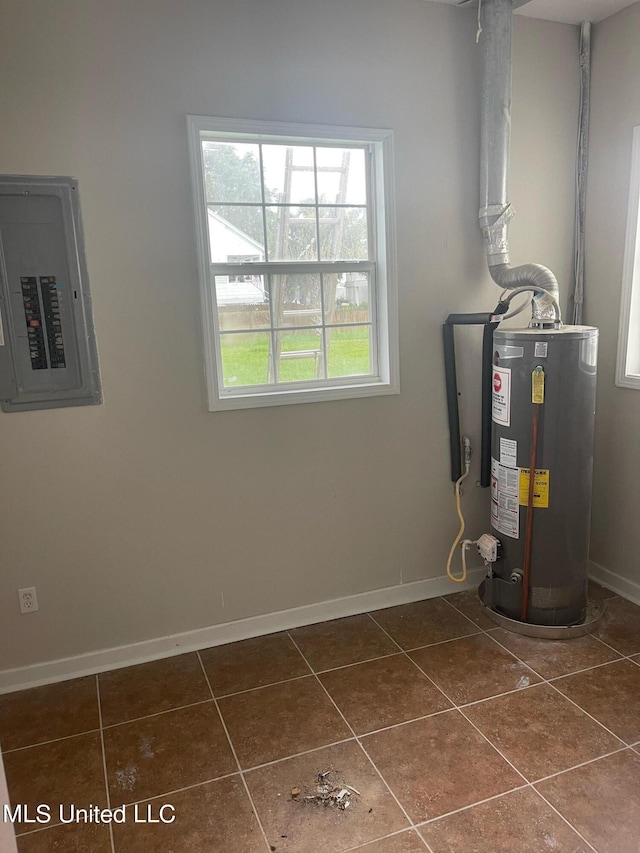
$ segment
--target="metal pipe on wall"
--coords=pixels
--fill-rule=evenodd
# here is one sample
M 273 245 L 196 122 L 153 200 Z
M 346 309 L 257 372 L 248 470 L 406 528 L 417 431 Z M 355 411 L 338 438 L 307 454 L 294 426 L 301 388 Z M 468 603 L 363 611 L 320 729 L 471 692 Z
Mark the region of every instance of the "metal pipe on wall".
M 513 0 L 483 0 L 481 8 L 482 79 L 481 122 L 480 202 L 479 219 L 484 238 L 489 271 L 494 281 L 503 288 L 511 289 L 523 285 L 531 285 L 542 290 L 534 295 L 532 323 L 537 326 L 553 326 L 555 318 L 552 297 L 559 301 L 558 283 L 553 273 L 541 264 L 527 264 L 516 267 L 510 265 L 508 238 L 508 224 L 514 213 L 508 200 L 508 183 L 510 154 L 511 96 L 511 56 Z

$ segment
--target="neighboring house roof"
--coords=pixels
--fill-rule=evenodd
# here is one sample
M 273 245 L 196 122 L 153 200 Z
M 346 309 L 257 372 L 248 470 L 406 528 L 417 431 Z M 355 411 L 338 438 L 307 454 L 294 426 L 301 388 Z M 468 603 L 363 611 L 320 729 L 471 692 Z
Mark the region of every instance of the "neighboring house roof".
M 267 300 L 267 296 L 259 284 L 249 281 L 225 281 L 226 277 L 218 276 L 216 279 L 216 300 L 219 307 L 231 305 L 263 305 Z
M 208 222 L 211 263 L 226 263 L 231 259 L 237 260 L 244 258 L 254 260 L 264 260 L 265 254 L 263 245 L 256 241 L 243 231 L 209 208 L 208 213 Z M 229 276 L 216 276 L 216 299 L 218 306 L 263 304 L 268 300 L 262 286 L 262 278 L 257 275 L 253 281 L 246 275 L 239 280 L 229 280 Z
M 264 246 L 256 241 L 243 231 L 226 220 L 208 207 L 208 223 L 211 263 L 226 263 L 229 259 L 245 256 L 253 259 L 257 254 L 260 259 L 264 259 L 265 253 Z

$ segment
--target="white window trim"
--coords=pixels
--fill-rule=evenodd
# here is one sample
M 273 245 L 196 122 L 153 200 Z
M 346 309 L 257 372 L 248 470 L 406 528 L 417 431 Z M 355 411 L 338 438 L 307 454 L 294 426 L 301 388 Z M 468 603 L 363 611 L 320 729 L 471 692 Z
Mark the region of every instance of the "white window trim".
M 196 237 L 207 388 L 210 411 L 216 411 L 377 396 L 400 393 L 395 215 L 395 193 L 393 177 L 393 134 L 391 130 L 230 119 L 188 115 L 187 120 L 194 206 L 196 222 Z M 274 390 L 272 386 L 265 390 L 258 388 L 228 389 L 221 387 L 221 373 L 218 369 L 216 353 L 217 331 L 210 278 L 211 272 L 201 151 L 201 133 L 207 131 L 237 139 L 245 136 L 253 141 L 288 141 L 293 137 L 306 141 L 360 142 L 371 146 L 374 161 L 373 184 L 376 200 L 373 211 L 384 210 L 384 217 L 376 218 L 373 225 L 377 251 L 375 305 L 372 312 L 377 331 L 377 340 L 372 344 L 377 350 L 380 376 L 325 380 L 322 387 L 304 383 L 287 383 Z M 296 268 L 305 265 L 296 263 Z
M 623 271 L 616 377 L 616 386 L 640 390 L 640 214 L 640 126 L 636 126 L 633 131 L 630 184 Z

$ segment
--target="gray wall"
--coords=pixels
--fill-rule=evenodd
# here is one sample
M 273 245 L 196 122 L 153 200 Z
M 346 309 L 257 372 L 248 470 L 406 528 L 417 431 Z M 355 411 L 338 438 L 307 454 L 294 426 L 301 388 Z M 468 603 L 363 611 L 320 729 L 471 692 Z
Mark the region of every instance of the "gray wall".
M 588 181 L 585 276 L 587 321 L 600 327 L 600 350 L 591 549 L 592 560 L 615 574 L 640 584 L 640 562 L 637 543 L 638 509 L 640 502 L 640 393 L 636 390 L 615 387 L 615 375 L 624 247 L 626 231 L 633 126 L 640 125 L 640 65 L 638 61 L 640 38 L 640 4 L 636 3 L 596 26 L 593 43 L 592 111 Z
M 418 0 L 182 0 L 0 0 L 0 169 L 7 173 L 68 174 L 79 178 L 105 399 L 100 407 L 0 415 L 3 444 L 0 484 L 0 668 L 26 665 L 443 574 L 446 556 L 457 527 L 449 472 L 440 324 L 449 311 L 488 309 L 499 293 L 486 274 L 478 225 L 478 54 L 475 12 Z M 187 113 L 393 128 L 395 132 L 402 392 L 400 396 L 212 414 L 206 411 L 185 120 Z M 553 268 L 567 294 L 572 258 L 573 167 L 579 82 L 576 27 L 519 18 L 515 23 L 512 200 L 518 214 L 512 225 L 512 261 L 539 261 Z M 478 444 L 479 334 L 460 334 L 465 427 Z M 488 495 L 471 485 L 465 496 L 471 534 L 488 529 Z M 34 584 L 38 589 L 40 613 L 20 617 L 15 590 Z

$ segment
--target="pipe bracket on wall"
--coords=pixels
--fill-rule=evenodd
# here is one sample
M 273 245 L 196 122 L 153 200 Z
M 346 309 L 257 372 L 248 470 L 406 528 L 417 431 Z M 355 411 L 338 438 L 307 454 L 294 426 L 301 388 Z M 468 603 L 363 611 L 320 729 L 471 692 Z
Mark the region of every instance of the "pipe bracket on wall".
M 462 474 L 461 443 L 455 351 L 454 325 L 484 325 L 482 369 L 482 429 L 481 444 L 482 452 L 480 485 L 487 488 L 490 484 L 491 409 L 491 367 L 493 331 L 500 325 L 495 319 L 508 311 L 509 303 L 505 301 L 500 301 L 493 313 L 450 314 L 443 326 L 443 337 L 446 387 L 450 440 L 451 472 L 452 482 L 456 482 Z

